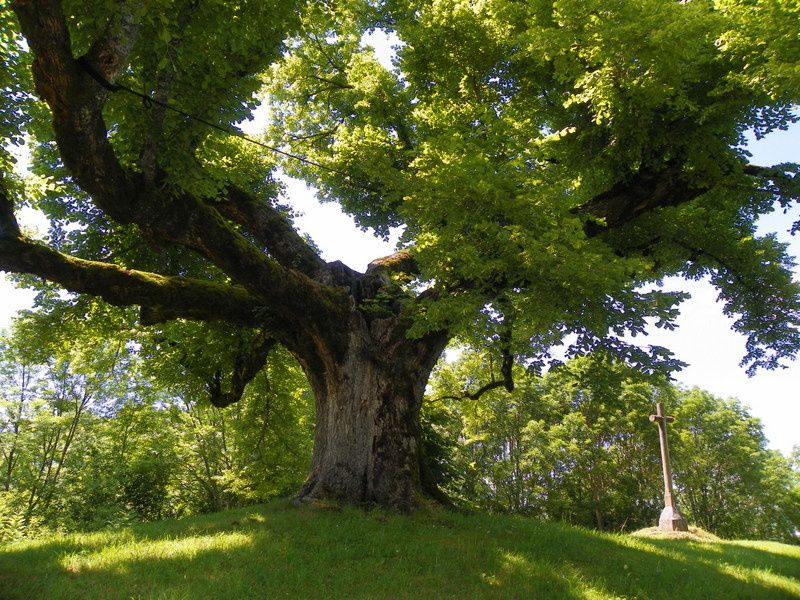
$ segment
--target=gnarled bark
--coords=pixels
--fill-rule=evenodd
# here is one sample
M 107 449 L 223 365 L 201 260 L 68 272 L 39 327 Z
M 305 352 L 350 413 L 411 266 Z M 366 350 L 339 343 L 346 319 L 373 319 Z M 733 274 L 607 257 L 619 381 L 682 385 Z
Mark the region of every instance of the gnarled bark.
M 421 491 L 419 464 L 419 413 L 425 388 L 430 372 L 446 345 L 447 336 L 441 333 L 414 340 L 406 338 L 408 323 L 397 317 L 370 320 L 358 311 L 352 311 L 347 324 L 347 346 L 343 352 L 330 351 L 320 358 L 325 362 L 325 370 L 311 368 L 302 357 L 316 398 L 317 419 L 311 471 L 299 495 L 300 500 L 331 499 L 355 504 L 372 503 L 403 511 L 410 511 L 417 505 Z

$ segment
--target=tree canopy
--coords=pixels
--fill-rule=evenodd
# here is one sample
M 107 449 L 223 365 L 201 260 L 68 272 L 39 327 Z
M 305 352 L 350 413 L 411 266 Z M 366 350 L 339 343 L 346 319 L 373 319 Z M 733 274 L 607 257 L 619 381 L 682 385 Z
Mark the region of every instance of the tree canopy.
M 754 232 L 757 216 L 794 203 L 800 196 L 798 165 L 751 165 L 743 145 L 745 132 L 767 133 L 794 121 L 800 94 L 800 9 L 793 0 L 650 0 L 519 2 L 508 0 L 153 1 L 16 0 L 2 3 L 0 133 L 6 141 L 0 163 L 0 268 L 54 293 L 36 278 L 122 306 L 139 305 L 141 324 L 226 321 L 241 342 L 220 349 L 220 368 L 209 376 L 210 395 L 221 406 L 236 401 L 263 367 L 274 343 L 282 344 L 300 361 L 317 398 L 317 438 L 308 494 L 377 499 L 411 497 L 387 482 L 408 477 L 417 447 L 418 427 L 419 404 L 430 370 L 450 339 L 490 348 L 504 365 L 502 384 L 511 391 L 514 359 L 536 369 L 553 361 L 552 346 L 566 342 L 568 356 L 606 349 L 646 371 L 680 366 L 667 350 L 629 342 L 651 320 L 670 328 L 683 295 L 657 289 L 664 276 L 710 277 L 738 331 L 747 335 L 746 368 L 776 367 L 800 348 L 800 291 L 783 244 Z M 281 204 L 279 170 L 313 184 L 324 200 L 339 202 L 360 226 L 385 236 L 391 227 L 403 228 L 399 252 L 373 261 L 364 274 L 321 259 L 312 242 L 294 231 L 290 206 Z M 41 209 L 53 222 L 46 241 L 31 240 L 18 226 L 14 210 L 25 204 Z M 250 117 L 260 99 L 270 108 L 269 132 L 256 144 L 243 139 L 236 124 Z M 393 68 L 385 68 L 363 39 L 377 29 L 397 40 Z M 23 180 L 12 172 L 8 145 L 26 142 L 33 148 L 33 176 Z M 334 416 L 343 403 L 351 407 L 352 425 Z M 343 460 L 332 448 L 372 457 Z M 402 455 L 391 469 L 375 457 Z M 364 413 L 364 394 L 376 399 Z
M 284 168 L 319 185 L 323 198 L 339 201 L 360 225 L 385 233 L 387 225 L 404 225 L 403 239 L 421 268 L 421 281 L 447 292 L 425 300 L 419 310 L 425 327 L 446 327 L 480 343 L 513 320 L 515 351 L 535 359 L 568 333 L 577 334 L 576 351 L 604 343 L 622 349 L 614 334 L 640 331 L 646 316 L 667 323 L 680 296 L 641 291 L 643 283 L 659 281 L 666 274 L 711 278 L 740 331 L 750 335 L 746 365 L 771 366 L 796 344 L 797 292 L 788 273 L 789 260 L 773 238 L 754 239 L 754 217 L 796 199 L 795 166 L 785 165 L 771 171 L 747 165 L 743 134 L 753 128 L 761 135 L 794 120 L 792 109 L 797 100 L 797 43 L 789 43 L 798 12 L 787 3 L 657 2 L 384 2 L 364 14 L 342 5 L 316 5 L 307 11 L 302 32 L 272 72 L 273 138 L 323 166 L 286 161 Z M 361 39 L 370 27 L 383 27 L 398 39 L 393 70 L 383 68 Z M 769 20 L 776 19 L 776 29 L 767 34 Z

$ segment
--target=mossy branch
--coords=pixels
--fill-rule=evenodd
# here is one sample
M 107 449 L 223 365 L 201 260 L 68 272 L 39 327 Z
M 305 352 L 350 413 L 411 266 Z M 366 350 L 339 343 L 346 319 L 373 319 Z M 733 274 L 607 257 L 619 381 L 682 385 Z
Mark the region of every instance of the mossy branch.
M 158 311 L 172 318 L 184 318 L 202 320 L 222 319 L 242 325 L 255 325 L 261 310 L 257 300 L 241 287 L 173 276 L 167 276 L 120 267 L 116 265 L 82 259 L 63 254 L 26 238 L 3 236 L 0 240 L 0 270 L 34 275 L 61 285 L 69 291 L 99 296 L 111 304 L 120 306 L 139 305 L 143 307 L 143 316 Z M 153 321 L 145 318 L 145 325 Z

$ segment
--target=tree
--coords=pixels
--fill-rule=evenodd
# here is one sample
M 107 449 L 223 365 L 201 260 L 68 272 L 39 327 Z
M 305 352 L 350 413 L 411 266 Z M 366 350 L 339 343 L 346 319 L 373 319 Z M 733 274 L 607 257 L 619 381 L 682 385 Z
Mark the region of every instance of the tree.
M 455 414 L 456 426 L 448 424 L 445 435 L 459 437 L 459 442 L 451 451 L 456 468 L 455 495 L 463 502 L 485 509 L 516 512 L 604 529 L 639 528 L 650 524 L 661 508 L 661 477 L 657 467 L 658 443 L 648 419 L 657 393 L 673 395 L 663 381 L 651 380 L 600 352 L 569 361 L 541 377 L 518 371 L 514 393 L 493 391 L 477 401 L 458 393 L 466 382 L 487 367 L 476 355 L 466 355 L 457 362 L 437 368 L 433 375 L 432 400 L 424 409 L 429 415 L 432 410 Z
M 684 390 L 666 383 L 662 378 L 645 376 L 602 352 L 576 358 L 540 376 L 517 369 L 513 394 L 493 390 L 477 401 L 467 392 L 477 379 L 491 380 L 492 364 L 485 354 L 464 353 L 459 359 L 436 367 L 423 416 L 439 437 L 437 463 L 450 477 L 444 488 L 462 505 L 487 510 L 521 513 L 545 519 L 555 519 L 603 530 L 633 530 L 655 524 L 664 502 L 658 434 L 648 417 L 659 399 L 676 418 L 670 430 L 674 475 L 680 504 L 689 521 L 727 538 L 768 539 L 797 543 L 800 520 L 798 473 L 792 458 L 767 448 L 762 426 L 736 399 L 722 400 L 700 389 Z
M 725 537 L 753 537 L 796 542 L 800 514 L 795 475 L 788 460 L 778 452 L 766 449 L 766 442 L 760 421 L 749 414 L 745 407 L 733 399 L 723 400 L 699 389 L 682 392 L 675 411 L 676 423 L 674 434 L 674 462 L 676 483 L 681 489 L 680 498 L 691 522 Z
M 314 403 L 299 365 L 285 350 L 274 348 L 269 362 L 234 406 L 223 410 L 211 405 L 207 388 L 209 357 L 220 355 L 219 346 L 233 341 L 223 326 L 195 332 L 196 345 L 174 343 L 186 337 L 185 327 L 204 327 L 196 323 L 171 323 L 158 331 L 139 332 L 137 344 L 130 344 L 123 313 L 95 299 L 87 301 L 94 315 L 76 320 L 68 309 L 57 312 L 62 322 L 54 324 L 46 312 L 18 316 L 8 336 L 0 336 L 0 540 L 38 534 L 42 528 L 79 529 L 227 509 L 289 493 L 301 484 L 310 462 Z
M 541 488 L 527 467 L 527 458 L 531 449 L 523 433 L 528 422 L 550 412 L 551 406 L 543 400 L 540 382 L 517 366 L 514 378 L 515 388 L 512 394 L 500 389 L 488 390 L 479 396 L 469 390 L 482 381 L 497 381 L 498 367 L 488 353 L 466 353 L 454 362 L 441 364 L 434 370 L 427 401 L 423 407 L 424 424 L 439 440 L 436 454 L 426 450 L 426 456 L 440 475 L 436 482 L 442 484 L 449 496 L 465 505 L 491 510 L 542 514 L 536 498 Z
M 589 356 L 577 358 L 547 374 L 545 378 L 545 399 L 553 408 L 549 419 L 531 423 L 526 429 L 530 437 L 528 444 L 535 449 L 529 469 L 542 473 L 538 458 L 543 455 L 552 475 L 545 506 L 548 513 L 554 517 L 604 529 L 618 530 L 648 525 L 654 513 L 660 508 L 660 488 L 654 459 L 658 456 L 657 442 L 647 417 L 651 413 L 655 398 L 661 395 L 671 396 L 670 389 L 663 381 L 650 380 L 604 353 L 595 353 Z
M 63 323 L 59 332 L 36 331 L 40 324 L 29 319 L 18 319 L 9 336 L 0 338 L 0 381 L 3 385 L 0 400 L 0 465 L 3 469 L 3 485 L 0 492 L 7 495 L 7 505 L 15 505 L 23 526 L 56 513 L 61 499 L 65 478 L 69 477 L 74 454 L 91 413 L 106 410 L 129 392 L 130 384 L 117 374 L 126 371 L 129 377 L 135 377 L 129 354 L 124 348 L 125 340 L 106 336 L 102 330 L 92 337 L 82 323 Z
M 748 335 L 748 368 L 775 367 L 800 347 L 800 299 L 785 250 L 773 237 L 755 238 L 754 218 L 797 199 L 797 167 L 749 165 L 741 143 L 748 128 L 762 134 L 787 125 L 800 95 L 800 53 L 795 38 L 800 16 L 793 1 L 674 0 L 559 2 L 384 0 L 197 2 L 193 0 L 125 1 L 15 0 L 2 6 L 0 131 L 12 143 L 33 139 L 36 180 L 18 181 L 4 153 L 0 191 L 0 269 L 42 278 L 75 293 L 96 295 L 117 306 L 139 305 L 141 324 L 156 326 L 179 319 L 226 322 L 239 343 L 226 349 L 208 383 L 209 396 L 220 406 L 235 402 L 266 362 L 272 344 L 281 344 L 300 362 L 316 398 L 316 426 L 311 469 L 299 497 L 373 503 L 410 511 L 423 491 L 435 493 L 419 472 L 419 410 L 429 373 L 448 342 L 456 338 L 488 348 L 506 368 L 492 386 L 512 389 L 511 359 L 541 365 L 553 345 L 568 340 L 568 356 L 603 347 L 646 369 L 677 366 L 665 348 L 641 349 L 626 342 L 625 333 L 641 333 L 649 317 L 668 327 L 682 296 L 641 287 L 670 274 L 711 278 L 739 330 Z M 402 248 L 394 255 L 374 260 L 363 274 L 320 258 L 313 245 L 293 229 L 290 211 L 278 202 L 277 166 L 315 185 L 324 199 L 339 202 L 359 225 L 385 236 L 391 226 L 404 226 Z M 230 132 L 253 112 L 256 92 L 266 83 L 274 140 L 250 144 Z M 13 209 L 28 201 L 55 220 L 47 243 L 32 240 L 19 229 Z M 399 38 L 395 68 L 385 69 L 361 40 L 377 27 Z
M 0 465 L 2 476 L 2 491 L 10 492 L 14 473 L 19 464 L 22 447 L 22 429 L 31 416 L 33 409 L 33 396 L 37 393 L 36 382 L 38 373 L 36 367 L 24 353 L 4 339 L 0 339 L 0 385 L 2 390 L 0 398 Z

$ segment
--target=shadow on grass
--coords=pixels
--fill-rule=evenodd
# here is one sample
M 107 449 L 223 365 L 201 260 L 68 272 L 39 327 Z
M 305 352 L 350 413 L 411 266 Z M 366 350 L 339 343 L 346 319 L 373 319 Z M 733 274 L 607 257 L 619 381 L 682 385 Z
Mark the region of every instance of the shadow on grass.
M 586 530 L 516 518 L 444 514 L 410 517 L 347 510 L 338 512 L 285 509 L 282 505 L 237 511 L 187 520 L 152 524 L 118 532 L 72 536 L 0 548 L 0 599 L 183 598 L 542 598 L 566 599 L 641 598 L 717 598 L 721 599 L 800 598 L 800 551 L 767 549 L 730 544 L 701 544 L 687 541 L 645 540 L 624 536 L 602 535 Z
M 800 548 L 791 556 L 759 548 L 738 546 L 730 543 L 702 543 L 683 540 L 645 540 L 628 536 L 600 535 L 595 532 L 555 525 L 543 530 L 543 536 L 554 536 L 550 543 L 540 539 L 536 547 L 530 547 L 529 553 L 540 560 L 549 560 L 552 565 L 566 564 L 586 584 L 586 588 L 601 597 L 678 598 L 748 599 L 753 598 L 800 598 Z

